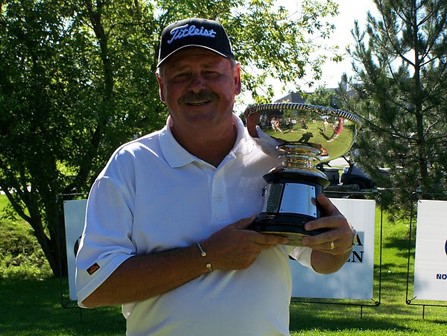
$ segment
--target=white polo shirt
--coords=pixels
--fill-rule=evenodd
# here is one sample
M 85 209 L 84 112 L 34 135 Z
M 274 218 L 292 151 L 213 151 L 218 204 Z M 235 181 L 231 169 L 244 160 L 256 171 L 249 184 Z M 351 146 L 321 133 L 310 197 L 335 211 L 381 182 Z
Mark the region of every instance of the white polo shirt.
M 234 122 L 238 130 L 238 137 L 233 149 L 217 168 L 193 156 L 177 143 L 170 131 L 169 121 L 163 129 L 121 146 L 112 156 L 92 187 L 87 206 L 86 225 L 77 258 L 77 271 L 76 282 L 79 302 L 83 302 L 123 261 L 132 256 L 188 246 L 207 238 L 218 230 L 240 219 L 261 212 L 262 192 L 265 182 L 262 176 L 279 163 L 278 159 L 265 154 L 249 135 L 239 118 L 235 116 Z M 217 270 L 197 278 L 178 288 L 160 296 L 141 302 L 123 305 L 123 314 L 127 319 L 127 335 L 192 335 L 219 335 L 289 335 L 289 305 L 291 293 L 291 276 L 288 264 L 289 247 L 277 247 L 261 253 L 253 265 L 246 270 L 227 272 Z M 297 247 L 292 253 L 305 265 L 310 264 L 310 249 Z

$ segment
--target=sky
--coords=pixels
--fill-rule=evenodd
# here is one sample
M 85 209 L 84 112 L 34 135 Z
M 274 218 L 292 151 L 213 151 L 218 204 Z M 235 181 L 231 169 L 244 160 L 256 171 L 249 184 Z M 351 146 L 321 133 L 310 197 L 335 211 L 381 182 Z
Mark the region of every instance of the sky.
M 358 20 L 360 29 L 364 30 L 366 23 L 367 12 L 370 11 L 375 16 L 377 16 L 377 10 L 372 0 L 358 0 L 354 1 L 350 0 L 338 0 L 339 6 L 339 15 L 333 19 L 336 29 L 331 40 L 332 41 L 340 46 L 341 50 L 345 50 L 348 45 L 352 45 L 354 41 L 351 32 L 354 26 L 354 21 Z M 343 72 L 352 73 L 351 60 L 346 56 L 344 61 L 340 63 L 327 63 L 323 70 L 323 79 L 322 83 L 329 87 L 337 87 Z
M 353 39 L 351 33 L 354 26 L 354 21 L 357 20 L 362 31 L 366 23 L 367 12 L 369 11 L 375 16 L 377 16 L 377 10 L 372 0 L 335 0 L 339 5 L 339 15 L 330 20 L 336 27 L 331 39 L 326 43 L 338 45 L 343 52 L 349 44 L 353 45 Z M 323 68 L 323 73 L 322 80 L 318 82 L 313 86 L 337 87 L 343 73 L 352 74 L 352 67 L 349 57 L 345 57 L 344 61 L 339 63 L 327 62 Z M 288 8 L 291 13 L 296 12 L 296 3 L 299 3 L 299 0 L 279 0 L 278 3 Z M 313 89 L 306 87 L 303 80 L 303 86 L 301 89 L 305 91 L 312 91 Z
M 331 18 L 330 22 L 335 24 L 335 30 L 328 42 L 339 46 L 340 50 L 345 50 L 348 45 L 354 42 L 350 31 L 354 28 L 354 21 L 358 20 L 360 29 L 364 31 L 368 10 L 377 18 L 378 13 L 373 0 L 335 0 L 339 5 L 339 14 L 335 18 Z M 344 61 L 336 63 L 332 62 L 327 62 L 322 69 L 322 79 L 314 84 L 311 88 L 306 85 L 306 78 L 301 81 L 300 90 L 307 92 L 311 92 L 320 86 L 331 88 L 337 87 L 343 73 L 349 74 L 348 76 L 353 74 L 350 57 L 345 57 Z M 254 103 L 249 94 L 245 93 L 236 101 L 235 110 L 238 113 L 243 113 L 247 105 Z M 297 7 L 301 0 L 277 0 L 277 4 L 286 7 L 292 15 L 297 12 Z M 276 91 L 272 101 L 282 98 L 291 91 L 296 91 L 296 87 L 289 87 L 282 91 Z M 273 83 L 273 87 L 279 88 L 282 85 Z

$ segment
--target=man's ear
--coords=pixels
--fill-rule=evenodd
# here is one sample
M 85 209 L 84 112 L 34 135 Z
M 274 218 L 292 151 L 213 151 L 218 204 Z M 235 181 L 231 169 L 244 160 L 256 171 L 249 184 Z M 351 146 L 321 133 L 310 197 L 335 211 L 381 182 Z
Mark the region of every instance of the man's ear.
M 161 101 L 161 102 L 165 103 L 164 94 L 164 86 L 163 81 L 159 74 L 157 73 L 155 73 L 157 80 L 159 88 L 159 97 Z
M 235 94 L 238 95 L 241 93 L 241 85 L 240 68 L 240 63 L 237 63 L 234 68 L 234 72 L 235 90 Z

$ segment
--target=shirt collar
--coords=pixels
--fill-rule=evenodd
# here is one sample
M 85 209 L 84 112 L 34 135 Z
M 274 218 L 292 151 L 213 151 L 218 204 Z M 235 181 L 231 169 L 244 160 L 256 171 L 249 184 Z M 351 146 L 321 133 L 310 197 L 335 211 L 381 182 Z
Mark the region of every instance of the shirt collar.
M 169 115 L 165 127 L 160 132 L 160 145 L 167 163 L 173 168 L 180 167 L 196 161 L 202 161 L 183 148 L 175 139 L 170 129 L 172 122 L 171 118 Z M 242 120 L 237 116 L 233 114 L 233 121 L 237 128 L 237 138 L 234 146 L 229 154 L 235 157 L 238 155 L 244 155 L 250 153 L 253 149 L 255 145 L 254 141 L 251 138 L 243 124 Z

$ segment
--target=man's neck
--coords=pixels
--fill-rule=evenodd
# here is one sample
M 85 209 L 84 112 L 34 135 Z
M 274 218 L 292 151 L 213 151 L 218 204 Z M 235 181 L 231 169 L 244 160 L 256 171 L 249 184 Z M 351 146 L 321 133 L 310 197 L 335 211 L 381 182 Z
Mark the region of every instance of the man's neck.
M 217 131 L 209 130 L 204 131 L 190 130 L 186 132 L 178 132 L 175 127 L 171 126 L 171 132 L 179 143 L 189 152 L 193 155 L 216 167 L 217 167 L 233 148 L 237 137 L 237 126 L 231 123 L 225 130 L 220 127 Z

